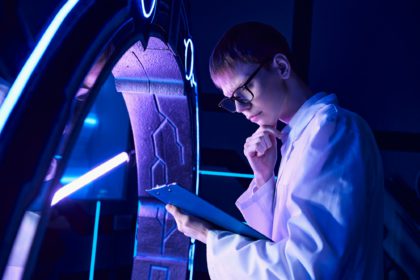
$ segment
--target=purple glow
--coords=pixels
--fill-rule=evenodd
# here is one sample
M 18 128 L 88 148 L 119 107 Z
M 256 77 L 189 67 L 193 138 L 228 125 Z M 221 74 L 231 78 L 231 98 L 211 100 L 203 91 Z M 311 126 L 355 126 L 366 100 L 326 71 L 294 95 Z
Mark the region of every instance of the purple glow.
M 51 206 L 53 206 L 66 197 L 80 189 L 122 164 L 129 161 L 129 156 L 126 152 L 122 152 L 114 157 L 81 176 L 70 183 L 64 186 L 55 193 L 51 202 Z
M 194 187 L 191 173 L 194 169 L 192 124 L 190 120 L 189 95 L 184 89 L 189 86 L 183 82 L 191 83 L 184 79 L 187 71 L 181 68 L 174 54 L 178 52 L 158 38 L 150 37 L 145 50 L 141 43 L 136 43 L 126 52 L 113 69 L 117 91 L 122 93 L 130 118 L 136 152 L 138 191 L 141 206 L 138 212 L 135 252 L 133 274 L 143 275 L 139 278 L 148 278 L 153 279 L 167 275 L 177 275 L 177 279 L 187 279 L 187 263 L 193 264 L 188 257 L 189 240 L 185 238 L 180 238 L 170 231 L 165 230 L 171 221 L 161 205 L 149 201 L 146 188 L 167 182 L 178 182 L 188 189 L 194 192 Z M 159 245 L 162 255 L 157 258 L 150 259 L 151 254 L 148 249 L 151 243 Z M 157 261 L 169 269 L 164 271 L 151 270 L 149 265 L 154 265 Z M 182 260 L 182 265 L 173 266 L 172 259 Z M 188 41 L 187 56 L 191 54 L 191 42 Z M 149 223 L 150 219 L 159 219 L 160 223 Z M 188 74 L 190 70 L 190 58 L 188 56 Z M 160 231 L 164 234 L 155 234 Z
M 119 61 L 113 69 L 113 73 L 114 77 L 118 77 L 115 82 L 116 86 L 118 92 L 141 94 L 146 94 L 184 96 L 184 86 L 182 76 L 178 65 L 174 60 L 173 51 L 159 39 L 154 37 L 150 37 L 147 45 L 149 49 L 144 50 L 141 44 L 137 43 L 132 46 Z

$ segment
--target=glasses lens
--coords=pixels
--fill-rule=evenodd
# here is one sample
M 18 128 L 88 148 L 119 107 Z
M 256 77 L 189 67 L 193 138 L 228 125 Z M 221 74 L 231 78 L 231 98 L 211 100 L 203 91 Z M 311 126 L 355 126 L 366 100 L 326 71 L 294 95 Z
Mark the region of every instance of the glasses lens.
M 233 100 L 226 98 L 219 103 L 219 107 L 220 107 L 229 111 L 230 112 L 236 112 L 236 108 L 235 103 Z
M 234 95 L 233 93 L 233 98 L 225 98 L 219 103 L 219 107 L 221 107 L 231 112 L 236 112 L 236 102 L 237 102 L 243 105 L 249 104 L 252 100 L 254 96 L 246 86 L 235 91 Z
M 252 93 L 250 92 L 246 86 L 235 91 L 234 95 L 234 99 L 243 104 L 246 104 L 252 101 L 253 97 Z

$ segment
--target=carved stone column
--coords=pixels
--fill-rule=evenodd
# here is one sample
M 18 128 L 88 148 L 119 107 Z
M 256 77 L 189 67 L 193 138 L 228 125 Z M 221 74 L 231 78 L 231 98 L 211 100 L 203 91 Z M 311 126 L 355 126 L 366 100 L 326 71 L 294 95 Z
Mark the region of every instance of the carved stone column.
M 137 243 L 137 255 L 134 260 L 133 279 L 186 279 L 188 264 L 189 247 L 190 243 L 189 239 L 177 231 L 175 222 L 166 211 L 163 205 L 146 194 L 145 189 L 160 184 L 177 182 L 194 192 L 193 175 L 193 141 L 195 136 L 192 129 L 195 122 L 191 120 L 191 111 L 187 97 L 184 92 L 184 85 L 180 68 L 173 51 L 159 39 L 151 37 L 145 50 L 139 42 L 133 45 L 118 62 L 113 71 L 117 91 L 122 93 L 127 107 L 133 132 L 136 152 L 138 177 L 138 192 L 140 204 L 140 210 L 138 218 Z

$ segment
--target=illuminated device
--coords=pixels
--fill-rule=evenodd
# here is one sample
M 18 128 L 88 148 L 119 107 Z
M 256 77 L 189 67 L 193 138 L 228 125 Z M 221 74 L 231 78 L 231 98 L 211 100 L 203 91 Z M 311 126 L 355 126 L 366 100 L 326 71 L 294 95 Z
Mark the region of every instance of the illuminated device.
M 51 202 L 51 206 L 53 206 L 66 197 L 87 185 L 88 184 L 102 176 L 112 170 L 124 163 L 129 162 L 129 156 L 127 152 L 122 152 L 114 157 L 81 176 L 70 183 L 64 186 L 55 193 Z

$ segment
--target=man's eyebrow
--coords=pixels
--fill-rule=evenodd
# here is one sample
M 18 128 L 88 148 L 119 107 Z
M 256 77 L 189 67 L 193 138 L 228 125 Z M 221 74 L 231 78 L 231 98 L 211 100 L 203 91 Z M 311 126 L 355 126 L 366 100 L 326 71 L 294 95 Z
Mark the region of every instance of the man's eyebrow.
M 247 80 L 243 81 L 238 85 L 233 88 L 233 90 L 228 91 L 232 94 L 230 94 L 230 98 L 232 98 L 235 91 L 236 91 L 244 86 L 247 81 L 245 81 Z

